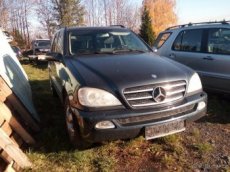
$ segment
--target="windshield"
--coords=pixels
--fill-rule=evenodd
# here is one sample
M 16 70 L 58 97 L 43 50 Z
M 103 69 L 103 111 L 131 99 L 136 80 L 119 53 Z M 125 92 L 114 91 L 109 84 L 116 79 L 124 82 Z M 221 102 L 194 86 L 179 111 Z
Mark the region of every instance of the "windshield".
M 50 47 L 51 43 L 48 39 L 47 41 L 38 41 L 34 44 L 38 47 Z
M 107 31 L 109 32 L 101 31 L 102 32 L 96 31 L 89 31 L 85 32 L 73 31 L 69 33 L 69 48 L 70 54 L 74 55 L 77 54 L 111 54 L 136 52 L 137 53 L 146 52 L 150 51 L 148 47 L 133 33 L 129 31 Z

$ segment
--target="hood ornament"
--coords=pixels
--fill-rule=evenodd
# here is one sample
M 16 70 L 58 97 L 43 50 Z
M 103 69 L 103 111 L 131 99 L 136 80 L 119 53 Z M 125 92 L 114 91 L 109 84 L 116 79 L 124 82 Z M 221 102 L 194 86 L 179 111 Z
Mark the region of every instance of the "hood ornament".
M 157 77 L 157 75 L 153 74 L 150 76 L 154 79 L 158 78 Z
M 154 89 L 152 93 L 153 100 L 158 103 L 163 102 L 166 98 L 166 92 L 164 88 L 162 87 L 158 87 L 154 88 Z

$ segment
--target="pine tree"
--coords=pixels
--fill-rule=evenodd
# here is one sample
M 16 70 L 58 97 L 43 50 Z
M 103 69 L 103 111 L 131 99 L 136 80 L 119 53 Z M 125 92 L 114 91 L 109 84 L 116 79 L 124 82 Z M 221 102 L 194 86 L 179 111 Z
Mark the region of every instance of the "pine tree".
M 154 41 L 155 39 L 155 35 L 152 28 L 151 19 L 149 13 L 149 12 L 145 6 L 144 8 L 141 19 L 140 37 L 142 37 L 142 38 L 145 42 L 151 46 L 153 46 Z
M 81 0 L 52 0 L 52 1 L 54 5 L 54 17 L 56 20 L 57 24 L 59 27 L 70 26 L 78 26 L 83 24 L 83 20 L 84 12 L 85 14 L 84 8 L 81 4 Z

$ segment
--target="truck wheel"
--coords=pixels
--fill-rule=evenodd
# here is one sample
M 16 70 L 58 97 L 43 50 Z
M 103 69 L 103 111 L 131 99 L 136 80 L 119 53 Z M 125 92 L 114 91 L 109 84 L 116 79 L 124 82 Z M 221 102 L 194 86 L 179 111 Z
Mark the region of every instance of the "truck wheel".
M 49 80 L 50 82 L 50 89 L 53 96 L 54 97 L 58 97 L 58 95 L 52 83 L 51 79 Z
M 69 136 L 70 141 L 73 146 L 79 150 L 82 150 L 90 147 L 91 145 L 92 144 L 88 142 L 84 140 L 83 140 L 80 134 L 80 130 L 75 117 L 72 112 L 71 109 L 68 98 L 68 96 L 65 100 L 65 115 L 67 131 Z

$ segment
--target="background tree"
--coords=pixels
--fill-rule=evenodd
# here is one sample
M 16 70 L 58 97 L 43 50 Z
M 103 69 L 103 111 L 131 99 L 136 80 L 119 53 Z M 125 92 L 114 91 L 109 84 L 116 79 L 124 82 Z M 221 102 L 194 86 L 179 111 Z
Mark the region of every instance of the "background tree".
M 135 2 L 131 0 L 83 0 L 85 6 L 86 12 L 85 19 L 86 23 L 84 23 L 88 26 L 100 26 L 119 25 L 123 25 L 137 32 L 139 31 L 139 27 L 141 22 L 140 20 L 141 16 L 141 7 L 137 6 Z
M 151 19 L 149 13 L 149 12 L 145 6 L 142 14 L 141 21 L 140 33 L 139 33 L 143 40 L 151 46 L 153 45 L 155 39 L 155 35 L 152 28 Z
M 143 0 L 143 3 L 149 11 L 150 16 L 152 19 L 152 23 L 153 29 L 156 35 L 160 34 L 158 33 L 164 30 L 168 27 L 176 24 L 177 22 L 177 16 L 175 12 L 176 2 L 176 0 Z
M 0 26 L 5 29 L 9 28 L 8 27 L 8 19 L 9 15 L 7 7 L 5 0 L 0 0 L 0 17 L 1 15 L 0 20 Z
M 81 4 L 81 1 L 79 0 L 52 0 L 53 6 L 54 6 L 54 10 L 53 15 L 56 20 L 56 23 L 58 27 L 71 26 L 77 26 L 82 25 L 84 21 L 83 18 L 85 11 L 84 13 L 84 8 Z
M 47 36 L 51 39 L 53 34 L 54 33 L 56 24 L 54 20 L 53 13 L 54 9 L 53 5 L 50 0 L 40 0 L 37 5 L 36 14 L 37 12 L 37 17 L 44 30 L 47 32 Z
M 12 43 L 14 45 L 16 45 L 20 47 L 24 47 L 26 43 L 26 41 L 23 37 L 18 30 L 15 30 L 13 34 L 12 32 L 12 35 L 14 39 Z

